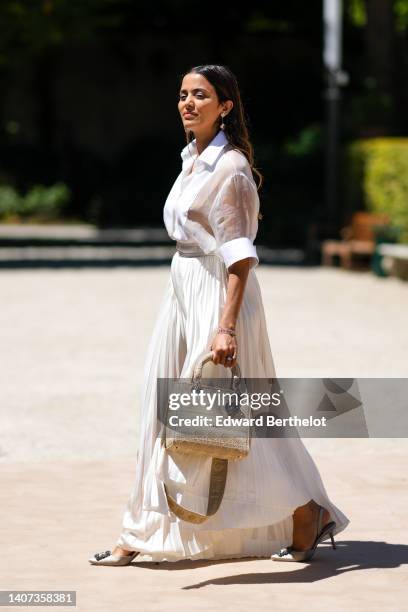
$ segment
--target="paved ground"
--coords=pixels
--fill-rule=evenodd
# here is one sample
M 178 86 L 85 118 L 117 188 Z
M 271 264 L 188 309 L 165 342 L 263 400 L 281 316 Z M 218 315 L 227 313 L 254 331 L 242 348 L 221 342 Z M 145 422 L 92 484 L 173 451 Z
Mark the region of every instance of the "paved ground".
M 351 520 L 350 526 L 339 536 L 338 551 L 322 545 L 312 564 L 278 564 L 266 559 L 166 564 L 141 564 L 123 568 L 90 567 L 86 559 L 93 552 L 110 548 L 117 537 L 124 506 L 132 484 L 136 457 L 137 403 L 145 350 L 169 272 L 168 267 L 108 269 L 0 271 L 1 406 L 0 411 L 1 522 L 0 589 L 76 589 L 79 609 L 86 612 L 149 610 L 160 611 L 180 607 L 215 610 L 297 610 L 312 606 L 317 610 L 406 610 L 408 546 L 406 508 L 408 504 L 407 473 L 408 442 L 404 439 L 375 439 L 305 440 L 320 470 L 330 496 Z M 393 278 L 379 279 L 369 273 L 350 273 L 338 269 L 270 267 L 258 266 L 257 273 L 262 289 L 272 348 L 279 377 L 407 377 L 408 329 L 406 323 L 408 284 Z

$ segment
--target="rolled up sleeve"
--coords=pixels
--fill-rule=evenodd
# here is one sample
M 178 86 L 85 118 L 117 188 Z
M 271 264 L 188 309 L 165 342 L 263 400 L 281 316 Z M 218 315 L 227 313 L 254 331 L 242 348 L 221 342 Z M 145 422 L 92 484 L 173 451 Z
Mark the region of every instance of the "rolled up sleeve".
M 256 247 L 248 237 L 239 237 L 224 243 L 218 249 L 221 256 L 227 268 L 229 268 L 234 263 L 243 259 L 250 258 L 250 268 L 256 267 L 259 263 L 259 259 L 257 255 Z
M 255 184 L 244 173 L 240 172 L 230 176 L 221 187 L 216 197 L 209 216 L 209 221 L 216 241 L 218 253 L 228 269 L 233 263 L 250 257 L 250 268 L 257 267 L 259 260 L 255 246 L 253 243 L 257 233 L 258 225 L 259 201 L 257 190 Z

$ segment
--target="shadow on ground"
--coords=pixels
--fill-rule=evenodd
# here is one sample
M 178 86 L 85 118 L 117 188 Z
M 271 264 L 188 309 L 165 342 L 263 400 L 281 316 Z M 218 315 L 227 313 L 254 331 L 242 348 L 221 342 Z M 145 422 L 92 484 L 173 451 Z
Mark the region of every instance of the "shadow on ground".
M 292 563 L 293 571 L 288 571 L 289 562 L 277 562 L 270 560 L 274 565 L 274 572 L 240 574 L 212 579 L 185 586 L 183 590 L 197 589 L 212 585 L 259 584 L 285 584 L 310 583 L 358 570 L 395 568 L 408 563 L 408 546 L 400 544 L 391 544 L 384 542 L 368 541 L 344 541 L 336 543 L 336 550 L 332 549 L 330 544 L 319 546 L 311 562 L 303 563 Z M 218 560 L 212 561 L 193 561 L 163 562 L 159 564 L 143 563 L 132 563 L 133 567 L 139 565 L 150 569 L 175 571 L 180 570 L 187 570 L 214 565 L 242 562 L 250 563 L 255 558 L 247 557 L 248 558 Z M 285 571 L 276 571 L 280 563 L 285 565 Z

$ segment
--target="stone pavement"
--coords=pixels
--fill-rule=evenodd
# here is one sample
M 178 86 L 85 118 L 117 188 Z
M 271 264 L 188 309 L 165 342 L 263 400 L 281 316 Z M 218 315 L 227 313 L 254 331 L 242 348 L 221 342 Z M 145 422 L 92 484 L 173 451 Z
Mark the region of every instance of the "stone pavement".
M 179 607 L 212 610 L 299 610 L 312 607 L 316 610 L 406 610 L 408 545 L 406 508 L 408 504 L 407 473 L 408 445 L 406 439 L 305 439 L 333 502 L 350 518 L 351 523 L 338 537 L 336 551 L 325 541 L 310 564 L 275 563 L 267 558 L 154 564 L 141 563 L 121 568 L 89 566 L 87 559 L 94 552 L 111 548 L 117 537 L 125 504 L 133 483 L 138 427 L 138 398 L 145 352 L 170 269 L 165 267 L 63 270 L 1 270 L 0 279 L 1 404 L 0 411 L 1 524 L 0 589 L 77 590 L 77 609 L 86 612 L 147 610 L 160 611 Z M 271 344 L 278 376 L 321 377 L 407 377 L 408 334 L 406 323 L 408 284 L 393 278 L 379 279 L 369 273 L 346 272 L 339 269 L 268 267 L 259 265 L 257 274 L 262 290 Z

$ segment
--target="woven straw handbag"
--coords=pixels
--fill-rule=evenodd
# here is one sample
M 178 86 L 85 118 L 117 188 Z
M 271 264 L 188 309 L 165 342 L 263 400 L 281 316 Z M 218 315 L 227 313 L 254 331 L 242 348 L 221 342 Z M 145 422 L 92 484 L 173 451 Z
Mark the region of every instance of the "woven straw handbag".
M 241 377 L 241 373 L 238 364 L 232 367 L 231 385 L 227 387 L 214 384 L 218 379 L 210 379 L 212 384 L 206 384 L 202 379 L 203 368 L 206 363 L 212 361 L 213 353 L 209 352 L 199 358 L 188 378 L 173 381 L 171 392 L 191 395 L 192 391 L 217 394 L 217 400 L 209 412 L 208 404 L 202 403 L 182 405 L 177 409 L 177 414 L 180 419 L 189 418 L 211 417 L 211 423 L 200 424 L 199 428 L 190 426 L 175 428 L 171 427 L 169 419 L 175 414 L 167 403 L 162 434 L 162 444 L 170 454 L 204 455 L 212 458 L 208 502 L 206 514 L 200 514 L 184 508 L 177 503 L 164 485 L 169 507 L 179 518 L 192 523 L 202 523 L 217 512 L 223 498 L 228 470 L 228 460 L 239 460 L 244 458 L 250 453 L 251 429 L 248 420 L 251 416 L 251 406 L 241 405 L 239 399 L 242 393 L 246 391 L 245 381 Z M 217 416 L 223 419 L 228 416 L 238 419 L 246 419 L 239 425 L 225 425 L 214 427 Z

